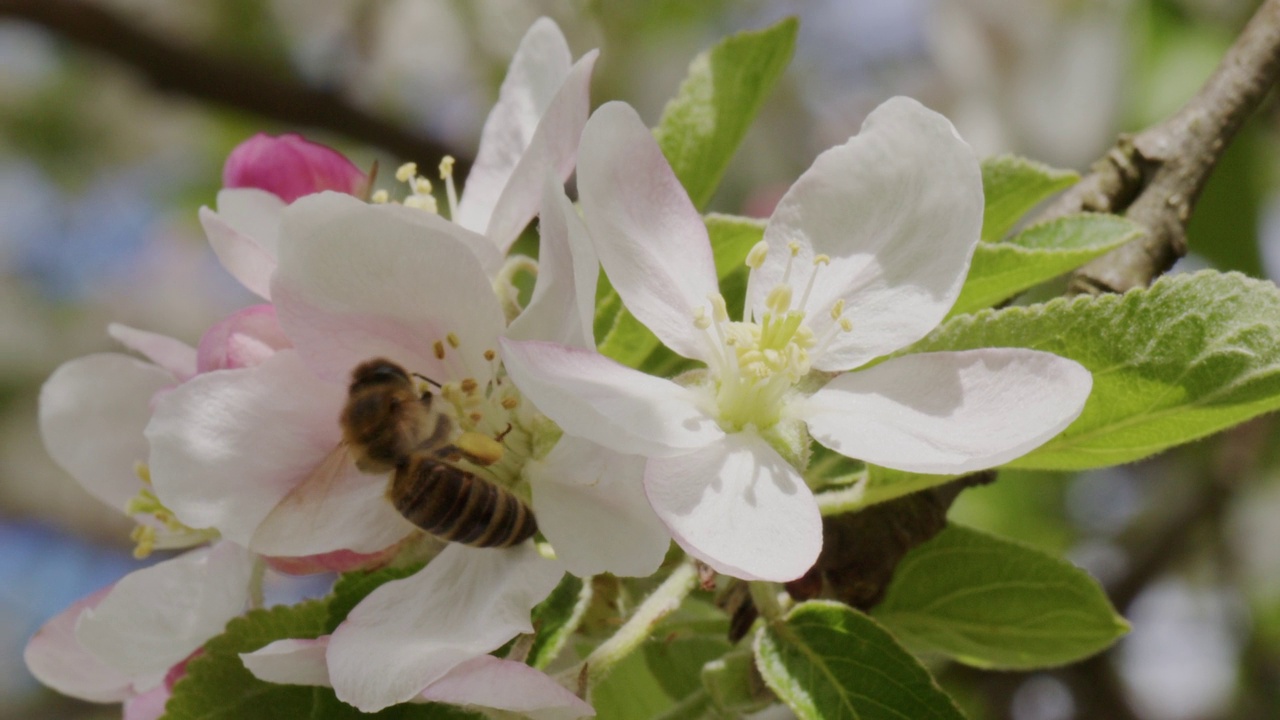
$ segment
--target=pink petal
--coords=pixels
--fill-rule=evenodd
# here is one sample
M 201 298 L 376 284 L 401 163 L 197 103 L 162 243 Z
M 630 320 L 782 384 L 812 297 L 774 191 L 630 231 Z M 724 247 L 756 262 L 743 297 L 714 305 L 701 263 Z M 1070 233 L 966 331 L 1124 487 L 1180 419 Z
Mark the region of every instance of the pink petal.
M 648 576 L 657 570 L 669 548 L 670 538 L 664 526 L 650 506 L 643 489 L 644 458 L 618 454 L 585 440 L 567 435 L 562 437 L 545 459 L 527 461 L 524 471 L 532 490 L 532 504 L 539 528 L 556 549 L 556 555 L 574 575 L 585 577 L 605 572 L 620 576 Z
M 693 326 L 697 309 L 709 309 L 708 296 L 719 293 L 716 271 L 705 225 L 660 150 L 652 134 L 629 105 L 611 101 L 595 111 L 583 131 L 579 156 L 578 183 L 585 219 L 601 263 L 627 308 L 671 349 L 689 358 L 707 359 L 701 331 Z
M 24 659 L 29 670 L 42 683 L 63 694 L 92 702 L 120 702 L 132 695 L 132 678 L 113 666 L 102 662 L 83 647 L 75 637 L 75 625 L 84 611 L 97 606 L 113 587 L 106 587 L 80 600 L 47 622 L 28 642 L 24 651 Z
M 351 198 L 330 193 L 305 198 L 288 207 L 280 250 L 280 264 L 271 287 L 280 323 L 308 365 L 327 379 L 347 384 L 351 370 L 360 362 L 382 356 L 441 382 L 468 376 L 486 380 L 492 366 L 484 357 L 485 350 L 497 350 L 497 336 L 505 328 L 505 319 L 488 277 L 459 227 L 430 214 L 409 208 L 367 205 Z M 450 332 L 460 341 L 457 349 L 446 344 Z M 444 360 L 436 358 L 436 343 L 446 351 Z
M 543 115 L 529 144 L 512 173 L 494 209 L 485 234 L 505 253 L 537 211 L 542 187 L 548 177 L 554 177 L 561 186 L 572 172 L 582 131 L 589 113 L 589 87 L 598 51 L 591 51 L 576 63 L 560 90 Z
M 822 524 L 817 505 L 802 477 L 763 440 L 751 432 L 728 434 L 724 440 L 686 455 L 650 459 L 646 465 L 645 486 L 648 498 L 680 546 L 718 571 L 741 579 L 785 582 L 801 576 L 815 563 L 822 546 Z
M 501 342 L 504 365 L 517 386 L 536 406 L 569 434 L 585 438 L 620 453 L 653 456 L 678 454 L 713 443 L 725 435 L 714 418 L 703 407 L 713 401 L 696 390 L 626 367 L 593 351 L 541 342 L 518 342 L 505 339 Z
M 227 621 L 243 612 L 249 598 L 249 584 L 255 559 L 243 548 L 225 541 L 211 547 L 194 551 L 131 573 L 117 583 L 97 605 L 81 612 L 74 635 L 86 649 L 105 664 L 132 677 L 154 675 L 158 684 L 172 666 L 184 660 L 210 638 L 222 631 Z
M 108 326 L 108 334 L 130 349 L 141 354 L 155 364 L 169 371 L 179 381 L 185 381 L 196 373 L 196 351 L 188 345 L 176 339 L 164 335 L 136 329 L 117 323 L 113 323 Z
M 752 280 L 751 305 L 759 316 L 766 296 L 782 279 L 789 261 L 793 266 L 790 282 L 797 307 L 815 270 L 813 289 L 805 308 L 806 322 L 821 339 L 833 325 L 832 309 L 840 299 L 853 331 L 835 333 L 830 342 L 812 353 L 813 368 L 828 371 L 848 370 L 916 341 L 938 324 L 950 309 L 961 288 L 982 227 L 983 197 L 978 159 L 945 118 L 901 96 L 885 102 L 867 118 L 860 133 L 845 144 L 822 153 L 780 201 L 765 232 L 769 255 Z M 828 254 L 831 264 L 816 267 L 812 261 L 817 254 Z M 798 245 L 799 255 L 791 261 L 788 243 Z
M 382 496 L 386 478 L 362 474 L 342 450 L 338 418 L 347 398 L 345 387 L 319 381 L 302 364 L 295 351 L 285 349 L 256 367 L 210 373 L 198 376 L 161 398 L 146 433 L 151 445 L 151 477 L 158 496 L 187 526 L 215 528 L 228 538 L 272 555 L 309 555 L 343 549 L 361 552 L 376 552 L 400 540 L 407 531 L 407 525 Z M 352 505 L 340 511 L 347 521 L 340 525 L 327 525 L 308 513 L 332 510 L 344 502 Z M 268 519 L 297 528 L 297 538 L 281 538 L 260 528 Z M 294 498 L 281 509 L 276 508 L 287 498 Z M 305 518 L 289 518 L 290 511 Z
M 599 265 L 585 228 L 562 188 L 548 181 L 545 185 L 540 220 L 540 237 L 537 281 L 528 304 L 509 326 L 505 336 L 517 340 L 543 340 L 583 348 L 595 348 L 593 326 Z
M 123 720 L 159 720 L 164 714 L 166 705 L 171 695 L 170 689 L 162 684 L 146 692 L 128 699 L 123 704 Z
M 260 364 L 277 351 L 291 347 L 291 343 L 278 324 L 274 307 L 268 303 L 245 308 L 214 325 L 201 337 L 197 350 L 197 366 L 200 373 L 223 369 L 241 368 Z
M 533 138 L 543 114 L 561 89 L 570 70 L 571 56 L 568 46 L 557 25 L 548 18 L 540 18 L 529 28 L 514 55 L 499 93 L 499 99 L 486 121 L 476 159 L 468 176 L 455 219 L 462 227 L 485 234 L 504 189 Z
M 922 473 L 951 474 L 998 466 L 1034 449 L 1066 428 L 1080 413 L 1092 387 L 1092 375 L 1079 364 L 1049 353 L 1021 349 L 993 348 L 960 352 L 926 353 L 895 358 L 868 369 L 838 376 L 796 408 L 795 414 L 806 421 L 815 440 L 842 454 L 882 466 Z
M 298 557 L 268 557 L 264 559 L 271 569 L 284 574 L 298 576 L 325 573 L 340 573 L 358 570 L 370 570 L 382 567 L 394 559 L 401 549 L 401 545 L 392 545 L 380 551 L 372 553 L 357 553 L 346 550 L 339 550 L 331 552 Z
M 420 697 L 425 700 L 464 706 L 478 706 L 518 713 L 536 720 L 572 720 L 596 715 L 593 708 L 546 674 L 525 664 L 484 655 L 457 666 L 447 674 L 427 687 Z
M 494 650 L 518 634 L 531 631 L 530 610 L 550 593 L 564 573 L 561 564 L 542 558 L 530 542 L 508 549 L 478 549 L 452 543 L 415 576 L 383 584 L 363 600 L 332 635 L 327 656 L 330 676 L 339 698 L 369 713 L 413 698 L 460 664 Z
M 142 432 L 151 417 L 151 402 L 156 393 L 177 382 L 171 372 L 122 354 L 96 354 L 73 360 L 59 367 L 40 390 L 39 421 L 45 446 L 51 457 L 95 497 L 120 511 L 142 486 L 137 474 L 137 464 L 147 461 L 149 449 Z
M 329 635 L 313 639 L 288 639 L 275 641 L 253 652 L 240 654 L 243 664 L 254 676 L 267 682 L 282 684 L 331 687 L 326 659 L 326 654 L 329 643 Z
M 327 190 L 331 190 L 354 195 L 362 194 L 367 187 L 367 175 L 341 154 L 326 146 L 311 142 L 297 134 L 286 134 L 275 137 L 260 133 L 239 144 L 229 155 L 223 169 L 223 185 L 227 188 L 257 188 L 274 194 L 286 203 L 290 203 L 302 196 Z
M 212 249 L 225 269 L 245 287 L 265 299 L 270 299 L 270 279 L 276 265 L 276 253 L 281 215 L 285 204 L 273 194 L 261 190 L 247 189 L 221 190 L 218 196 L 218 212 L 202 207 L 199 216 Z

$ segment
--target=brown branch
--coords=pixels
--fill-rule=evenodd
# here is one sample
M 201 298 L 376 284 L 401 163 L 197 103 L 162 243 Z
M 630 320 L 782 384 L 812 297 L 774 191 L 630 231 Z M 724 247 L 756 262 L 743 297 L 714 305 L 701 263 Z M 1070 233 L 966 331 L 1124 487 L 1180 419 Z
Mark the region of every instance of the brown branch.
M 1148 230 L 1146 235 L 1075 271 L 1068 290 L 1074 294 L 1120 292 L 1149 284 L 1187 252 L 1186 227 L 1201 190 L 1229 143 L 1280 75 L 1280 0 L 1267 0 L 1258 9 L 1215 71 L 1197 94 L 1172 117 L 1133 136 L 1123 136 L 1086 177 L 1051 204 L 1036 220 L 1046 220 L 1079 211 L 1122 213 Z
M 167 40 L 136 27 L 105 6 L 74 0 L 0 0 L 0 17 L 29 21 L 74 44 L 101 52 L 133 68 L 158 89 L 253 113 L 287 125 L 312 127 L 339 134 L 387 151 L 400 158 L 431 162 L 449 154 L 458 158 L 457 173 L 464 175 L 470 160 L 438 141 L 372 115 L 356 107 L 335 93 L 312 88 L 279 72 L 269 72 L 231 58 L 212 56 Z

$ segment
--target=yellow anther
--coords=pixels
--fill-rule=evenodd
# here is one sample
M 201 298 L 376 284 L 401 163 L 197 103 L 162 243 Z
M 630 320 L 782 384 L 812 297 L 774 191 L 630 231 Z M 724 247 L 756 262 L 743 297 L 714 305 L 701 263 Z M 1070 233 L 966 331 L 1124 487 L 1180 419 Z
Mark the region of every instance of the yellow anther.
M 389 195 L 387 191 L 383 189 L 379 189 L 372 194 L 371 198 L 371 202 L 375 204 L 385 204 L 389 202 Z
M 500 404 L 504 409 L 511 410 L 519 406 L 519 399 L 515 397 L 509 396 L 503 398 Z
M 413 191 L 418 194 L 425 195 L 431 194 L 433 187 L 431 181 L 425 177 L 419 176 L 413 180 Z
M 473 394 L 478 387 L 477 381 L 473 378 L 464 378 L 460 384 L 460 388 L 464 394 L 469 395 Z
M 492 362 L 496 357 L 496 352 L 491 349 L 487 349 L 483 354 L 486 361 Z
M 767 308 L 776 314 L 781 315 L 786 313 L 790 308 L 792 297 L 792 290 L 789 285 L 781 284 L 772 289 L 766 298 L 765 304 Z
M 747 255 L 745 263 L 750 269 L 759 269 L 763 264 L 767 256 L 768 250 L 768 245 L 765 241 L 761 240 L 754 245 Z
M 801 245 L 796 241 L 790 241 L 788 244 L 788 248 L 792 257 L 798 256 L 801 249 Z
M 425 211 L 434 214 L 438 214 L 438 205 L 436 200 L 433 196 L 427 195 L 412 195 L 404 199 L 403 204 L 404 206 Z
M 830 315 L 833 320 L 839 320 L 844 312 L 845 304 L 845 300 L 842 298 L 836 301 L 831 310 Z
M 129 536 L 136 544 L 132 555 L 137 559 L 145 559 L 153 552 L 155 544 L 155 529 L 149 526 L 137 525 Z
M 397 170 L 394 177 L 400 182 L 408 182 L 417 175 L 417 165 L 413 162 L 408 162 L 401 165 Z
M 456 160 L 451 156 L 445 155 L 442 159 L 439 165 L 439 175 L 442 180 L 451 178 L 453 173 L 453 168 Z
M 853 328 L 853 324 L 851 320 L 846 317 L 841 317 L 839 320 L 839 325 L 842 331 L 846 332 L 850 332 Z
M 693 325 L 698 329 L 705 330 L 711 326 L 711 320 L 708 318 L 705 307 L 701 306 L 695 309 Z
M 823 254 L 819 254 L 814 257 L 813 262 L 815 266 L 826 265 L 830 265 L 830 259 L 829 255 Z
M 718 322 L 723 322 L 728 320 L 727 306 L 725 300 L 722 295 L 714 294 L 709 296 L 713 311 L 713 318 Z
M 440 341 L 436 341 L 433 346 L 434 355 L 438 359 L 444 359 L 445 355 L 445 349 L 444 344 Z
M 446 336 L 446 340 L 451 348 L 457 349 L 460 345 L 460 341 L 457 335 L 453 332 L 449 332 Z
M 149 467 L 146 463 L 140 462 L 136 462 L 134 468 L 135 476 L 143 483 L 149 487 L 152 483 Z
M 474 423 L 479 424 L 483 419 L 483 413 L 479 412 L 473 412 L 468 415 L 469 419 Z

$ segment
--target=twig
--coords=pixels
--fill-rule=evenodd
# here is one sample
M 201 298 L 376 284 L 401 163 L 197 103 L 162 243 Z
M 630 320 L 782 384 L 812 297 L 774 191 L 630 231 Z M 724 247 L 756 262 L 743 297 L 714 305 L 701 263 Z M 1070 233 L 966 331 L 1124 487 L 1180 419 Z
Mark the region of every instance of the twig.
M 75 44 L 104 53 L 133 68 L 158 89 L 257 114 L 288 125 L 311 127 L 333 132 L 385 150 L 402 159 L 433 162 L 448 154 L 457 158 L 456 172 L 464 176 L 470 160 L 438 141 L 368 114 L 335 93 L 312 88 L 278 72 L 269 73 L 231 58 L 209 55 L 167 40 L 139 28 L 102 4 L 90 4 L 77 0 L 0 0 L 0 17 L 30 21 Z
M 1144 227 L 1148 234 L 1075 271 L 1068 286 L 1071 294 L 1117 292 L 1148 285 L 1187 252 L 1185 228 L 1205 182 L 1246 118 L 1255 110 L 1280 74 L 1280 0 L 1267 0 L 1258 9 L 1208 81 L 1174 116 L 1133 136 L 1123 136 L 1086 177 L 1051 204 L 1036 220 L 1046 220 L 1079 211 L 1121 213 Z

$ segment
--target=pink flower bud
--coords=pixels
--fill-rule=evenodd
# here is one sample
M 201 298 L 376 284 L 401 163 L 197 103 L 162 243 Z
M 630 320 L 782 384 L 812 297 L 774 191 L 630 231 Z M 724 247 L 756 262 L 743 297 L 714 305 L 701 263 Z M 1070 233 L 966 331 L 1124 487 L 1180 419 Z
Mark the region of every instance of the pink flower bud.
M 223 169 L 223 185 L 227 188 L 257 188 L 273 193 L 289 204 L 301 196 L 331 190 L 354 195 L 363 194 L 367 181 L 367 175 L 340 153 L 328 147 L 311 142 L 296 134 L 287 134 L 277 137 L 259 133 L 240 144 L 229 155 Z

